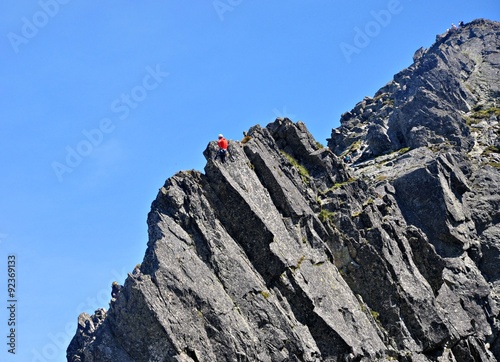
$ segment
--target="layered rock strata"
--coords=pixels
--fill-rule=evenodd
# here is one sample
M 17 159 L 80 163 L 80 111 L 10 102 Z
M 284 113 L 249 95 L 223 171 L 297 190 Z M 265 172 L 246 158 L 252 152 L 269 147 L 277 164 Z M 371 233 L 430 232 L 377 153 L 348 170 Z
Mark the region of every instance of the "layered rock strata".
M 182 171 L 167 180 L 160 190 L 148 216 L 149 240 L 143 262 L 130 274 L 109 309 L 79 316 L 77 332 L 67 351 L 68 361 L 494 361 L 500 359 L 499 324 L 500 264 L 500 110 L 495 106 L 500 100 L 500 23 L 478 20 L 440 36 L 431 48 L 417 51 L 413 65 L 399 73 L 372 98 L 368 97 L 341 118 L 341 126 L 333 131 L 327 149 L 316 142 L 303 123 L 280 118 L 265 127 L 253 126 L 243 142 L 230 141 L 228 162 L 214 159 L 218 149 L 212 141 L 204 152 L 207 162 L 204 172 Z M 344 155 L 351 154 L 354 163 L 343 163 Z

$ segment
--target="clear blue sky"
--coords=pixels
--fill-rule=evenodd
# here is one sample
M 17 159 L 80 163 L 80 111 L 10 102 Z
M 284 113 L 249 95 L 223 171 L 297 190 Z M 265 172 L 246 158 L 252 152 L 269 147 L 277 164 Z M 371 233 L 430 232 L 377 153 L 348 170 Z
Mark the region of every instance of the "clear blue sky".
M 415 49 L 428 46 L 452 24 L 481 17 L 500 21 L 500 3 L 496 0 L 413 1 L 409 0 L 338 1 L 268 0 L 148 1 L 107 1 L 96 3 L 78 0 L 3 1 L 0 6 L 0 259 L 0 324 L 0 361 L 65 361 L 65 349 L 75 331 L 79 314 L 108 306 L 112 281 L 123 283 L 127 273 L 142 261 L 147 243 L 146 218 L 150 205 L 166 179 L 182 169 L 204 169 L 203 149 L 220 133 L 231 139 L 241 139 L 243 131 L 256 124 L 266 125 L 280 115 L 304 121 L 317 140 L 325 145 L 332 128 L 339 126 L 340 115 L 366 96 L 371 96 L 400 70 L 410 65 Z M 17 284 L 15 289 L 16 355 L 8 353 L 9 317 L 7 287 L 8 255 L 15 255 Z

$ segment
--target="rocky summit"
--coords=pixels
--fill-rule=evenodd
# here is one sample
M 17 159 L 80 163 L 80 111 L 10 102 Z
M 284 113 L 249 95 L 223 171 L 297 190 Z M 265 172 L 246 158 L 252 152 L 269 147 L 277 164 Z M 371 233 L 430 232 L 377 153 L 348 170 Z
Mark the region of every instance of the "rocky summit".
M 66 353 L 70 362 L 109 361 L 195 361 L 500 361 L 500 23 L 479 19 L 438 36 L 432 47 L 416 51 L 413 64 L 399 73 L 373 96 L 364 99 L 341 117 L 341 126 L 333 130 L 327 148 L 316 142 L 303 123 L 280 118 L 265 127 L 257 125 L 249 129 L 243 141 L 229 141 L 229 156 L 224 164 L 216 158 L 217 144 L 211 141 L 204 152 L 207 162 L 204 172 L 183 170 L 167 180 L 153 202 L 148 217 L 149 240 L 143 261 L 129 275 L 121 289 L 115 285 L 108 310 L 98 309 L 94 315 L 80 314 L 76 333 Z

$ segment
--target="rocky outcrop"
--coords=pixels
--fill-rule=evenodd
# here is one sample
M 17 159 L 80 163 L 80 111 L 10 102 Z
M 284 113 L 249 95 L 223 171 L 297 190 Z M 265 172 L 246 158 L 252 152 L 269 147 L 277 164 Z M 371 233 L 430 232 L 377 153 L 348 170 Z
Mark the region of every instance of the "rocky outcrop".
M 499 23 L 483 20 L 477 20 L 454 30 L 450 30 L 438 37 L 436 43 L 428 49 L 419 49 L 415 55 L 413 64 L 408 68 L 395 75 L 393 80 L 377 92 L 373 98 L 367 97 L 356 105 L 354 109 L 342 115 L 340 127 L 332 132 L 328 145 L 338 155 L 347 151 L 354 152 L 355 158 L 367 159 L 408 147 L 413 148 L 425 147 L 433 144 L 448 144 L 470 152 L 476 141 L 467 122 L 477 123 L 482 117 L 486 122 L 490 112 L 499 117 L 497 105 L 500 94 L 498 68 L 500 60 L 498 37 L 500 30 Z
M 430 49 L 417 51 L 414 65 L 398 74 L 372 98 L 366 98 L 342 117 L 341 127 L 332 131 L 328 149 L 317 144 L 303 123 L 280 118 L 265 127 L 253 126 L 242 142 L 230 141 L 230 156 L 225 164 L 215 159 L 216 143 L 210 143 L 204 153 L 207 163 L 204 171 L 183 171 L 168 179 L 160 190 L 148 216 L 149 243 L 142 264 L 132 272 L 111 301 L 109 309 L 79 316 L 77 332 L 67 351 L 68 361 L 494 361 L 500 358 L 499 324 L 500 260 L 500 212 L 499 129 L 496 108 L 500 69 L 500 24 L 479 19 L 441 37 Z M 348 153 L 353 156 L 353 164 L 343 164 L 342 157 Z

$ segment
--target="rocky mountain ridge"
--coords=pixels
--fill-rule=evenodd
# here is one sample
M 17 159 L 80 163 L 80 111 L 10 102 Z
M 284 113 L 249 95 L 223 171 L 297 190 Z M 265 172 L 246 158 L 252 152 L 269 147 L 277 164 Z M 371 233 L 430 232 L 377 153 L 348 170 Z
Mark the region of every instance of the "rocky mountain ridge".
M 149 241 L 143 262 L 131 273 L 108 309 L 79 316 L 77 331 L 67 351 L 68 361 L 495 361 L 500 359 L 499 322 L 500 266 L 500 109 L 500 23 L 479 19 L 438 37 L 433 47 L 416 51 L 413 65 L 399 73 L 372 98 L 367 97 L 341 118 L 341 127 L 333 130 L 326 149 L 316 142 L 303 123 L 280 118 L 265 127 L 253 126 L 244 141 L 230 141 L 231 159 L 225 163 L 213 159 L 218 149 L 213 141 L 207 147 L 205 172 L 183 171 L 168 179 L 160 190 L 148 216 Z M 341 160 L 348 153 L 354 162 L 346 164 Z

